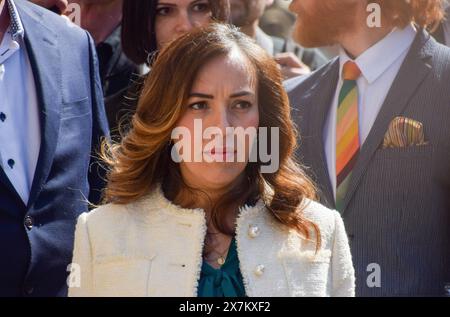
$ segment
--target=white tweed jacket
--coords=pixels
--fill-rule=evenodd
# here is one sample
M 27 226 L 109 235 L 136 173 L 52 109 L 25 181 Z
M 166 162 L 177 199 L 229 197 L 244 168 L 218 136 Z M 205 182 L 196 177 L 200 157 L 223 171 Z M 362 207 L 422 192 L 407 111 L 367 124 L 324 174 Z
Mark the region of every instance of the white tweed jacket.
M 78 282 L 69 287 L 69 296 L 152 296 L 193 297 L 197 295 L 197 287 L 201 269 L 203 244 L 206 231 L 205 213 L 201 209 L 191 210 L 181 208 L 168 201 L 159 187 L 145 198 L 128 205 L 106 205 L 80 216 L 76 227 L 73 263 L 78 270 Z M 354 296 L 354 271 L 347 237 L 340 214 L 310 200 L 304 212 L 306 217 L 315 222 L 321 230 L 322 246 L 319 252 L 315 254 L 315 244 L 305 240 L 296 232 L 278 224 L 260 200 L 255 206 L 241 208 L 236 224 L 236 239 L 240 268 L 244 281 L 246 294 L 251 297 L 320 296 Z

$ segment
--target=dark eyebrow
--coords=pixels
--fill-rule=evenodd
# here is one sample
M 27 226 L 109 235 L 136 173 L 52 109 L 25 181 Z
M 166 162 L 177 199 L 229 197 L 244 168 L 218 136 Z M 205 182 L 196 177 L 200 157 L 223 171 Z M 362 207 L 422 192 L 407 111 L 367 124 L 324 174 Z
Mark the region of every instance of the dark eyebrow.
M 246 96 L 254 96 L 254 93 L 253 93 L 249 91 L 242 91 L 240 92 L 235 93 L 231 95 L 230 94 L 230 98 L 236 98 Z M 209 99 L 214 99 L 214 96 L 201 93 L 192 93 L 188 96 L 191 97 L 195 97 Z
M 249 91 L 240 91 L 242 92 L 238 92 L 231 95 L 230 97 L 233 98 L 241 97 L 246 96 L 254 96 L 254 93 Z
M 208 99 L 214 99 L 214 96 L 200 93 L 192 93 L 188 96 L 191 97 L 205 98 Z

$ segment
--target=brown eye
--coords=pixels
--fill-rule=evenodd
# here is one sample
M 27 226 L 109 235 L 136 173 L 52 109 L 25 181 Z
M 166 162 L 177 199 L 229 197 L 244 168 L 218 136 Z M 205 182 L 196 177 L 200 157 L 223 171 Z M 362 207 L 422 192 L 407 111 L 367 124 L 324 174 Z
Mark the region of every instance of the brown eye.
M 171 15 L 169 14 L 173 11 L 172 8 L 168 7 L 160 7 L 159 9 L 158 7 L 156 14 L 159 16 L 164 16 Z
M 190 108 L 188 109 L 197 110 L 204 110 L 208 108 L 208 106 L 206 102 L 196 102 L 198 103 L 194 103 L 188 106 Z
M 239 110 L 244 110 L 252 107 L 252 104 L 250 102 L 244 101 L 239 101 L 235 103 L 234 108 L 241 109 Z
M 193 11 L 196 12 L 206 12 L 210 11 L 210 7 L 208 3 L 198 3 L 193 6 Z

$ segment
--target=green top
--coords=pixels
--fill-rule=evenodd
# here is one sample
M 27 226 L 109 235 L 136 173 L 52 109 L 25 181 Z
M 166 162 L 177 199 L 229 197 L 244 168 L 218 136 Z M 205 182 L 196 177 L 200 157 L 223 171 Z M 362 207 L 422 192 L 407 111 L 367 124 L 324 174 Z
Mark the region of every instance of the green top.
M 216 269 L 207 263 L 203 260 L 198 289 L 198 297 L 242 297 L 246 296 L 243 280 L 239 266 L 239 261 L 234 237 L 231 242 L 230 247 L 225 262 L 220 269 Z

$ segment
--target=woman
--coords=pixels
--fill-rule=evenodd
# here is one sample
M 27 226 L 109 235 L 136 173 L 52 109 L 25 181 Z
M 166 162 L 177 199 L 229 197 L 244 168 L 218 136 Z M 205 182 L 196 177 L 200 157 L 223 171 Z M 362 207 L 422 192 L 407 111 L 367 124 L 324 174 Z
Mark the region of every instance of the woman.
M 77 225 L 73 260 L 81 269 L 81 287 L 69 289 L 72 296 L 354 296 L 354 272 L 344 225 L 338 213 L 330 210 L 313 201 L 315 195 L 313 186 L 292 158 L 296 136 L 290 117 L 289 103 L 281 82 L 281 75 L 275 62 L 249 38 L 231 27 L 214 24 L 208 27 L 185 35 L 161 51 L 145 84 L 130 131 L 120 143 L 105 149 L 104 155 L 110 167 L 105 195 L 106 205 L 80 217 Z M 279 163 L 276 171 L 263 173 L 263 161 L 260 156 L 254 157 L 252 138 L 245 136 L 234 143 L 245 148 L 244 159 L 238 159 L 240 148 L 231 146 L 232 129 L 258 129 L 257 144 L 258 152 L 269 147 Z M 218 135 L 223 146 L 210 146 L 211 135 Z M 184 157 L 201 156 L 200 160 L 184 159 L 177 163 L 178 155 Z M 279 143 L 272 142 L 277 132 Z M 189 132 L 180 138 L 179 131 Z

